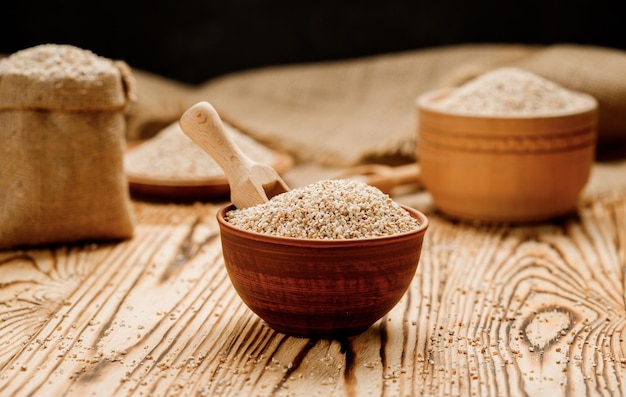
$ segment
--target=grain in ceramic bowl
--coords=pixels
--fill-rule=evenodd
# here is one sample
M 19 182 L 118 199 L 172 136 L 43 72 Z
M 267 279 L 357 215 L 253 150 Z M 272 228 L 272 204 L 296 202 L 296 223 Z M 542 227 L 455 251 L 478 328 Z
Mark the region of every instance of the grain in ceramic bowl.
M 595 155 L 598 111 L 596 99 L 588 95 L 568 90 L 529 72 L 513 68 L 502 68 L 486 73 L 460 87 L 433 91 L 422 95 L 417 99 L 418 122 L 418 140 L 417 153 L 421 167 L 423 184 L 432 195 L 435 206 L 445 214 L 461 220 L 503 222 L 535 222 L 549 220 L 575 211 L 580 193 L 588 180 Z
M 343 180 L 330 180 L 315 183 L 274 197 L 267 203 L 237 211 L 232 205 L 222 208 L 217 215 L 225 264 L 231 282 L 244 303 L 273 329 L 293 336 L 314 337 L 330 337 L 356 334 L 364 331 L 391 310 L 406 292 L 415 274 L 421 254 L 423 239 L 429 223 L 425 215 L 414 209 L 397 204 L 379 190 L 362 182 Z

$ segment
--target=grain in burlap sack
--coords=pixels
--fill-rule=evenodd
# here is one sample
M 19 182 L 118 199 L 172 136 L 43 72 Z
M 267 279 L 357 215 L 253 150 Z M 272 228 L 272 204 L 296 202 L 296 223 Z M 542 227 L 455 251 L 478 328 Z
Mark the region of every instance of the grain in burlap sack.
M 123 165 L 125 123 L 123 110 L 133 95 L 132 73 L 125 63 L 100 57 L 89 51 L 66 45 L 45 44 L 19 51 L 0 61 L 0 203 L 0 248 L 89 240 L 118 239 L 130 237 L 135 226 Z

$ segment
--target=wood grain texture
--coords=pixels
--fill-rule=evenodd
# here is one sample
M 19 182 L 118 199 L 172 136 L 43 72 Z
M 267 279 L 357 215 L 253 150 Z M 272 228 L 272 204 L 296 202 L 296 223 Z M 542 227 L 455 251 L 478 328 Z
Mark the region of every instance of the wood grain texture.
M 363 334 L 339 340 L 295 338 L 274 332 L 245 307 L 230 284 L 223 263 L 213 204 L 173 205 L 134 203 L 139 224 L 134 239 L 120 243 L 61 246 L 44 249 L 0 252 L 0 396 L 403 396 L 533 396 L 537 395 L 608 396 L 626 395 L 625 291 L 626 243 L 626 198 L 617 195 L 606 200 L 596 200 L 581 207 L 577 216 L 546 224 L 512 227 L 454 223 L 431 212 L 431 225 L 424 243 L 421 262 L 410 288 L 395 308 Z

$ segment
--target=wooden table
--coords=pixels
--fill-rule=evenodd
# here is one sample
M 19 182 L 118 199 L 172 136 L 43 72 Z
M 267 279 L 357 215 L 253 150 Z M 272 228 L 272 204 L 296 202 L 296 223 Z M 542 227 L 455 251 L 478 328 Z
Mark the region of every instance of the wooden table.
M 223 203 L 170 204 L 135 201 L 134 207 L 138 222 L 134 239 L 118 243 L 89 243 L 0 252 L 0 396 L 292 396 L 493 396 L 626 395 L 626 276 L 626 167 L 624 162 L 598 164 L 577 214 L 550 223 L 518 226 L 469 224 L 449 220 L 434 211 L 427 192 L 397 194 L 397 200 L 425 211 L 431 219 L 418 272 L 406 295 L 390 313 L 361 335 L 335 340 L 296 338 L 276 333 L 244 306 L 231 285 L 224 269 L 215 212 Z M 307 182 L 296 169 L 285 177 L 292 186 Z

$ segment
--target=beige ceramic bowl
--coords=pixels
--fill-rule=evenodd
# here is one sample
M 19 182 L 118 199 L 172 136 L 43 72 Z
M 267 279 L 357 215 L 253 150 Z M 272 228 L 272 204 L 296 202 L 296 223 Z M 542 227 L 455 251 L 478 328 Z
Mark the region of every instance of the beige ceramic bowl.
M 424 94 L 417 99 L 418 119 L 418 156 L 422 171 L 422 181 L 427 190 L 431 193 L 435 204 L 443 213 L 458 219 L 504 222 L 527 222 L 542 221 L 564 215 L 575 210 L 580 193 L 588 179 L 594 159 L 597 130 L 597 102 L 590 96 L 590 107 L 581 112 L 538 117 L 488 117 L 460 115 L 437 110 L 433 103 L 448 94 L 451 90 L 439 90 Z
M 368 328 L 394 307 L 406 292 L 415 274 L 421 254 L 423 239 L 429 223 L 425 215 L 411 208 L 404 207 L 409 214 L 420 222 L 420 228 L 410 232 L 391 236 L 362 239 L 324 240 L 289 238 L 251 232 L 234 226 L 225 220 L 225 214 L 235 207 L 227 205 L 217 215 L 220 230 L 224 261 L 230 279 L 236 291 L 246 305 L 275 330 L 289 335 L 311 337 L 330 337 L 360 333 Z

